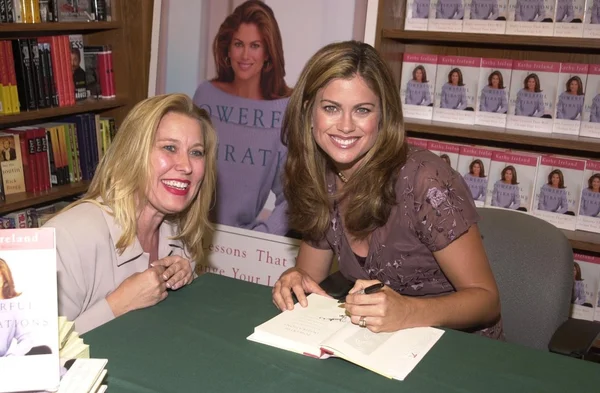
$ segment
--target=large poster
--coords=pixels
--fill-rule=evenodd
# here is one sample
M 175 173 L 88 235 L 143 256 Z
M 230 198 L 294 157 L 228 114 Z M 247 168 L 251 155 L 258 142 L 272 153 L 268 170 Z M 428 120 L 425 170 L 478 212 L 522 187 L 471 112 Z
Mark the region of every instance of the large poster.
M 160 24 L 156 54 L 156 76 L 151 75 L 149 95 L 180 92 L 193 97 L 195 104 L 209 112 L 219 139 L 217 155 L 218 177 L 217 196 L 210 220 L 217 224 L 216 231 L 203 244 L 208 257 L 198 262 L 199 272 L 211 272 L 272 286 L 281 273 L 294 264 L 299 242 L 291 238 L 294 234 L 287 225 L 286 211 L 287 205 L 282 191 L 281 176 L 287 151 L 280 141 L 280 127 L 291 90 L 307 60 L 321 47 L 332 42 L 354 39 L 362 41 L 366 34 L 373 35 L 373 20 L 367 25 L 367 15 L 377 15 L 372 6 L 377 1 L 359 0 L 266 0 L 262 1 L 220 0 L 161 0 L 159 17 L 155 15 L 155 22 Z M 222 252 L 224 243 L 233 252 L 244 247 L 245 253 L 238 256 Z M 266 255 L 276 255 L 282 263 L 268 263 Z

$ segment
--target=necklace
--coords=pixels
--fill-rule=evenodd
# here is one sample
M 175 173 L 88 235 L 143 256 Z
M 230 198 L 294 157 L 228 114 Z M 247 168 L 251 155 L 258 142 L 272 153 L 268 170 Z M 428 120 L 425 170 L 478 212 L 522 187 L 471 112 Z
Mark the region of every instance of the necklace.
M 347 183 L 348 181 L 348 180 L 343 174 L 340 170 L 337 174 L 340 179 L 343 183 Z

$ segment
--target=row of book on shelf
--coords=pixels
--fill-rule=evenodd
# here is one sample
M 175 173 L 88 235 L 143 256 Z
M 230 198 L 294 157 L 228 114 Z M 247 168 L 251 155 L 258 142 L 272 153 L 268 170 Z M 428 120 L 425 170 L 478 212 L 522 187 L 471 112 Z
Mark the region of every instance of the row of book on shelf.
M 472 124 L 543 133 L 556 133 L 600 138 L 600 65 L 519 60 L 409 53 L 404 52 L 400 92 L 403 104 L 404 117 L 463 124 Z
M 571 230 L 581 230 L 600 233 L 600 160 L 587 160 L 579 158 L 489 147 L 457 144 L 418 138 L 408 138 L 408 144 L 430 150 L 441 157 L 454 169 L 462 175 L 471 193 L 476 205 L 516 210 L 536 216 L 549 222 L 560 228 Z
M 0 23 L 37 23 L 60 22 L 82 22 L 105 21 L 111 21 L 111 0 L 0 0 Z
M 104 392 L 107 388 L 102 383 L 106 374 L 107 359 L 94 359 L 90 357 L 90 348 L 78 334 L 72 321 L 58 315 L 55 231 L 51 228 L 41 229 L 13 229 L 0 231 L 0 276 L 3 281 L 3 292 L 0 298 L 0 392 L 78 392 L 87 393 Z
M 115 120 L 111 117 L 105 117 L 92 113 L 83 113 L 47 123 L 5 129 L 0 131 L 0 201 L 7 195 L 25 192 L 37 193 L 49 190 L 53 185 L 63 185 L 92 179 L 97 165 L 116 134 Z
M 115 98 L 114 78 L 112 64 L 112 51 L 110 46 L 84 46 L 82 34 L 74 35 L 48 36 L 0 41 L 0 115 L 8 115 L 33 110 L 74 105 L 76 101 L 91 98 Z
M 443 32 L 462 32 L 488 34 L 496 34 L 595 38 L 600 38 L 600 0 L 408 0 L 406 4 L 405 23 L 405 30 L 423 30 Z M 396 5 L 395 14 L 399 15 L 402 10 L 400 5 Z

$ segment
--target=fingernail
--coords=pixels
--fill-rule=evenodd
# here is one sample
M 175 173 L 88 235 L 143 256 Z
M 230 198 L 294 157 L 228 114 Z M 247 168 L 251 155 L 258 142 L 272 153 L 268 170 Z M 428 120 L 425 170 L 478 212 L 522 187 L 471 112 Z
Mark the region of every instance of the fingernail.
M 168 279 L 166 275 L 163 274 L 162 276 L 164 280 L 167 280 Z
M 168 288 L 172 288 L 171 287 L 170 283 L 166 283 L 166 287 Z
M 154 267 L 154 264 L 152 263 L 150 263 L 150 267 Z

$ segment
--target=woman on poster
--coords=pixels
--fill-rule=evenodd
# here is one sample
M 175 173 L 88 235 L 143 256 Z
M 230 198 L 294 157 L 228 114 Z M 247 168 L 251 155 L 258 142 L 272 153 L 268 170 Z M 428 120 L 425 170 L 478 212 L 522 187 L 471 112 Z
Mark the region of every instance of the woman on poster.
M 564 177 L 562 171 L 559 169 L 553 169 L 548 176 L 547 183 L 541 186 L 538 204 L 538 210 L 547 211 L 562 214 L 566 213 L 568 209 L 567 191 L 564 182 Z
M 288 232 L 286 212 L 287 206 L 281 184 L 281 171 L 287 153 L 280 140 L 281 123 L 291 90 L 285 83 L 285 64 L 281 34 L 272 9 L 262 1 L 250 0 L 238 6 L 222 23 L 213 43 L 213 52 L 217 75 L 213 80 L 203 82 L 198 86 L 193 99 L 195 104 L 209 112 L 219 137 L 218 167 L 218 184 L 214 207 L 211 212 L 211 220 L 216 223 L 282 235 Z M 271 191 L 275 194 L 275 208 L 265 219 L 261 214 Z
M 583 89 L 583 83 L 579 76 L 572 76 L 566 83 L 566 90 L 559 95 L 557 106 L 557 119 L 580 120 L 584 105 L 584 101 L 585 95 Z
M 519 184 L 517 180 L 517 173 L 515 167 L 511 165 L 504 167 L 501 173 L 501 179 L 496 182 L 493 188 L 491 205 L 493 206 L 516 210 L 520 208 L 520 195 Z
M 586 302 L 586 298 L 584 282 L 582 276 L 581 269 L 580 265 L 576 262 L 574 262 L 573 276 L 574 280 L 572 292 L 571 304 L 582 305 Z
M 475 201 L 485 201 L 487 190 L 487 178 L 485 174 L 485 170 L 483 162 L 479 159 L 475 159 L 470 163 L 469 168 L 469 172 L 464 175 L 463 177 L 469 188 L 472 196 Z
M 537 74 L 531 73 L 524 79 L 524 87 L 518 91 L 516 100 L 515 115 L 533 117 L 542 117 L 544 114 L 544 99 L 540 84 L 539 78 Z
M 464 9 L 463 0 L 438 0 L 436 7 L 436 19 L 445 19 L 462 20 L 464 16 Z
M 497 20 L 499 16 L 498 0 L 472 0 L 470 8 L 470 19 L 475 20 Z
M 545 15 L 544 0 L 517 0 L 515 7 L 515 21 L 534 22 L 540 22 L 545 21 Z M 551 17 L 549 22 L 552 22 Z
M 458 68 L 453 68 L 448 74 L 448 81 L 442 86 L 440 107 L 443 108 L 458 110 L 463 110 L 467 108 L 467 101 L 466 88 L 463 82 L 463 78 L 462 71 Z
M 596 217 L 600 216 L 600 173 L 594 173 L 588 180 L 588 186 L 582 190 L 581 202 L 580 215 L 591 217 Z
M 591 107 L 590 112 L 590 122 L 596 123 L 600 123 L 600 93 L 593 98 Z M 597 1 L 600 2 L 600 0 Z
M 407 84 L 406 89 L 405 104 L 410 105 L 428 106 L 432 103 L 430 91 L 430 87 L 426 71 L 423 65 L 417 65 L 412 72 L 412 79 Z
M 495 70 L 488 77 L 488 84 L 481 90 L 480 107 L 480 111 L 504 114 L 508 112 L 508 102 L 507 93 L 503 81 L 503 77 L 500 71 Z

